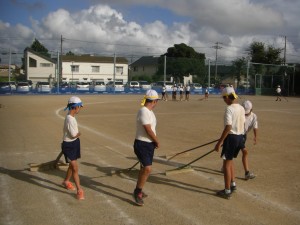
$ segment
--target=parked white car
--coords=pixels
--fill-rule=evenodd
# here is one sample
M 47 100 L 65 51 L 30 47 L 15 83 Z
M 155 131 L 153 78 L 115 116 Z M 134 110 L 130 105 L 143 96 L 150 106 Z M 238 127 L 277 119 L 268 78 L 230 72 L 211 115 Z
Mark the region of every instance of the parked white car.
M 17 86 L 15 81 L 11 81 L 9 82 L 10 86 L 12 92 L 13 90 L 13 92 L 16 91 L 16 86 Z
M 90 90 L 93 92 L 105 92 L 106 90 L 106 86 L 104 82 L 105 81 L 95 81 L 91 86 Z
M 18 93 L 29 93 L 30 91 L 30 87 L 28 82 L 18 82 L 16 90 Z
M 124 86 L 122 81 L 109 81 L 106 85 L 106 90 L 109 92 L 124 92 Z
M 197 93 L 202 92 L 202 85 L 198 83 L 192 83 L 191 85 L 190 83 L 191 89 L 191 91 L 195 92 L 199 92 Z
M 51 91 L 50 83 L 48 82 L 37 82 L 36 87 L 36 92 L 39 93 L 50 93 Z
M 139 86 L 142 91 L 145 91 L 151 89 L 151 85 L 146 81 L 137 81 L 139 82 Z
M 90 90 L 90 83 L 88 82 L 78 82 L 76 85 L 76 92 L 89 92 Z
M 138 81 L 131 81 L 129 82 L 128 82 L 126 86 L 130 88 L 139 88 L 140 85 Z

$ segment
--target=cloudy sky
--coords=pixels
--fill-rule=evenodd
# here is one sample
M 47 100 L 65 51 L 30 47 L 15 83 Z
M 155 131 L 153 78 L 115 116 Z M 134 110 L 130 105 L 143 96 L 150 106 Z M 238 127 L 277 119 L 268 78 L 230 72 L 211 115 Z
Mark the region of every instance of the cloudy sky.
M 247 48 L 254 40 L 279 48 L 284 48 L 286 39 L 286 52 L 287 62 L 294 63 L 300 63 L 300 0 L 294 0 L 163 0 L 0 0 L 0 50 L 2 63 L 6 63 L 8 56 L 4 53 L 9 52 L 9 47 L 16 54 L 11 56 L 13 62 L 20 64 L 23 50 L 31 45 L 35 37 L 54 55 L 60 50 L 61 36 L 63 37 L 63 53 L 70 51 L 79 54 L 86 53 L 98 55 L 111 56 L 115 53 L 119 56 L 123 56 L 133 60 L 146 55 L 158 56 L 164 53 L 175 44 L 184 43 L 192 47 L 198 52 L 203 53 L 214 62 L 216 55 L 216 42 L 219 46 L 218 57 L 218 62 L 229 62 L 239 57 L 247 56 Z

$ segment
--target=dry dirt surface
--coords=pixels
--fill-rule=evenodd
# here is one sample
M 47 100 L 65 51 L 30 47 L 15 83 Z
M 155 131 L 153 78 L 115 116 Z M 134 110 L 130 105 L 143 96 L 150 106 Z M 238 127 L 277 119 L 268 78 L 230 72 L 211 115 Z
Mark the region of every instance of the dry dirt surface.
M 28 163 L 44 163 L 55 159 L 60 151 L 63 121 L 66 114 L 63 110 L 70 95 L 54 96 L 16 95 L 12 96 L 0 96 L 0 141 L 1 145 L 0 178 L 1 189 L 0 196 L 0 225 L 77 225 L 127 225 L 131 224 L 146 225 L 206 225 L 225 224 L 232 225 L 266 224 L 275 225 L 300 225 L 300 135 L 300 98 L 291 98 L 276 102 L 273 96 L 241 96 L 240 103 L 246 99 L 251 100 L 259 121 L 258 145 L 253 145 L 253 133 L 249 133 L 246 145 L 250 151 L 249 155 L 250 169 L 257 175 L 256 179 L 245 181 L 240 153 L 235 160 L 237 191 L 229 201 L 216 196 L 216 191 L 224 188 L 223 175 L 220 171 L 222 163 L 219 153 L 213 152 L 192 164 L 194 171 L 165 175 L 166 171 L 196 159 L 214 148 L 214 143 L 178 156 L 169 161 L 165 158 L 182 151 L 219 139 L 223 128 L 223 117 L 225 104 L 220 96 L 209 96 L 208 101 L 198 101 L 204 96 L 192 95 L 190 101 L 160 101 L 154 111 L 158 120 L 157 131 L 161 144 L 161 148 L 156 150 L 152 173 L 144 189 L 148 196 L 143 207 L 135 206 L 132 196 L 135 186 L 139 165 L 129 173 L 111 175 L 111 171 L 129 168 L 137 162 L 132 147 L 135 134 L 135 118 L 140 105 L 141 95 L 78 95 L 84 101 L 84 107 L 77 116 L 81 137 L 81 146 L 82 156 L 79 161 L 79 172 L 82 186 L 85 192 L 85 200 L 80 201 L 76 199 L 75 192 L 64 189 L 61 185 L 65 175 L 66 168 L 34 172 L 28 170 Z

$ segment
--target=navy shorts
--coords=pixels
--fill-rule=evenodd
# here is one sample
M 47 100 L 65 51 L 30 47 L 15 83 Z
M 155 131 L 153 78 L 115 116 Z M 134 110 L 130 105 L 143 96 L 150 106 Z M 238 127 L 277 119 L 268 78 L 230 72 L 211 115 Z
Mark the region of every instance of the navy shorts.
M 80 140 L 78 137 L 77 139 L 71 142 L 67 142 L 63 141 L 62 145 L 61 143 L 61 148 L 65 158 L 66 162 L 68 163 L 74 160 L 76 160 L 81 157 L 80 146 Z
M 244 148 L 245 148 L 244 135 L 240 135 L 230 134 L 225 138 L 223 145 L 221 156 L 223 159 L 228 160 L 232 160 L 232 159 L 237 157 L 240 150 Z
M 141 164 L 143 167 L 147 166 L 151 166 L 153 161 L 154 152 L 155 148 L 155 144 L 152 142 L 147 142 L 141 141 L 136 139 L 134 142 L 134 151 Z

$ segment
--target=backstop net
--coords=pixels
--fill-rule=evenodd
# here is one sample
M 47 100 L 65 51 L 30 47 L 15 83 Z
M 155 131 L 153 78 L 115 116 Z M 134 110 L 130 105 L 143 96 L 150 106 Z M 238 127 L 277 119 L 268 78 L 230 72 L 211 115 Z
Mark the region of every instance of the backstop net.
M 293 89 L 293 79 L 295 69 L 295 65 L 276 65 L 272 64 L 252 63 L 248 63 L 248 76 L 250 79 L 250 81 L 254 87 L 256 95 L 274 95 L 276 87 L 280 85 L 283 95 L 290 95 Z

